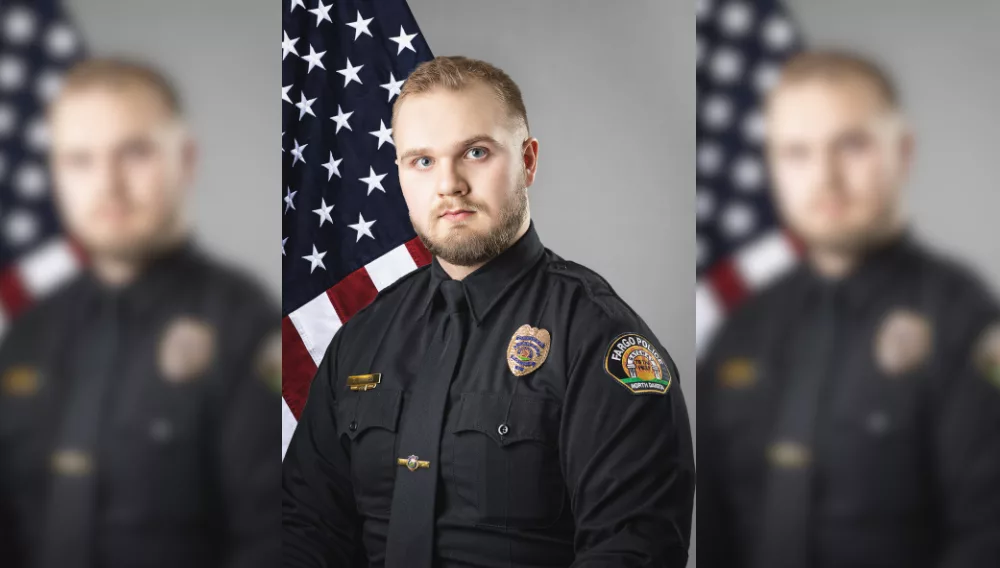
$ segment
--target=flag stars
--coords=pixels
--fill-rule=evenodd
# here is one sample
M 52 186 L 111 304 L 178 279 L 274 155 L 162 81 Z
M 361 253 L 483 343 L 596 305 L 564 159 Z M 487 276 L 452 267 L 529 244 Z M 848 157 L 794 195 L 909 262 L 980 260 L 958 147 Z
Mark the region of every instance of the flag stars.
M 329 152 L 329 161 L 322 166 L 328 170 L 328 180 L 329 182 L 334 174 L 338 177 L 341 177 L 339 166 L 343 159 L 337 160 L 334 159 L 332 152 Z
M 389 37 L 390 40 L 398 44 L 397 56 L 405 49 L 409 49 L 415 53 L 416 51 L 412 43 L 413 39 L 417 37 L 418 33 L 411 34 L 407 34 L 402 26 L 400 28 L 400 35 L 395 37 Z
M 297 162 L 302 161 L 305 165 L 306 161 L 304 158 L 303 151 L 309 144 L 298 145 L 297 139 L 293 140 L 295 147 L 290 151 L 293 156 L 293 161 L 292 166 L 294 167 Z
M 285 214 L 290 210 L 296 210 L 294 203 L 294 199 L 298 191 L 292 192 L 289 187 L 286 187 L 286 195 L 283 199 L 285 206 Z
M 325 222 L 329 222 L 333 225 L 333 220 L 330 214 L 335 205 L 331 205 L 327 206 L 325 203 L 325 199 L 321 199 L 321 207 L 312 211 L 320 217 L 319 226 L 322 227 Z
M 378 149 L 381 149 L 383 143 L 387 142 L 394 146 L 391 136 L 392 136 L 392 129 L 386 127 L 383 120 L 380 120 L 380 129 L 376 131 L 368 132 L 372 135 L 378 137 Z
M 283 237 L 282 240 L 281 248 L 282 252 L 282 256 L 286 256 L 285 244 L 287 243 L 288 237 Z
M 368 27 L 374 18 L 363 19 L 359 10 L 357 13 L 357 21 L 345 24 L 348 26 L 354 28 L 355 32 L 355 41 L 359 38 L 361 34 L 365 34 L 372 38 L 372 35 Z
M 326 51 L 316 53 L 311 44 L 309 47 L 310 54 L 306 56 L 302 56 L 303 60 L 309 63 L 307 74 L 311 72 L 314 67 L 318 67 L 326 71 L 325 65 L 321 61 L 322 56 L 325 55 Z
M 387 83 L 379 86 L 386 89 L 389 93 L 387 102 L 391 102 L 394 97 L 401 94 L 401 88 L 404 82 L 405 81 L 399 80 L 400 81 L 395 80 L 393 73 L 390 73 L 390 81 Z
M 282 100 L 289 103 L 294 104 L 294 103 L 289 96 L 289 92 L 294 85 L 282 86 Z
M 319 267 L 325 270 L 325 264 L 323 263 L 323 259 L 327 253 L 326 251 L 322 252 L 317 251 L 316 245 L 312 245 L 312 254 L 303 256 L 302 258 L 310 262 L 310 274 L 312 274 L 317 267 Z
M 338 115 L 329 118 L 337 123 L 336 129 L 334 134 L 339 133 L 342 127 L 352 130 L 352 127 L 349 125 L 348 120 L 353 114 L 353 111 L 344 113 L 339 104 L 338 107 Z
M 364 64 L 357 66 L 352 66 L 350 59 L 347 57 L 346 68 L 336 71 L 345 77 L 344 83 L 344 87 L 346 87 L 353 81 L 363 84 L 358 75 L 358 73 L 364 66 Z
M 291 0 L 290 13 L 294 11 L 296 7 L 301 6 L 304 10 L 306 7 L 304 3 L 304 0 Z
M 324 5 L 322 0 L 318 0 L 318 7 L 307 11 L 316 17 L 316 27 L 318 28 L 323 21 L 327 21 L 333 23 L 329 13 L 334 4 Z
M 300 102 L 296 103 L 295 102 L 295 106 L 300 109 L 299 121 L 307 114 L 314 116 L 316 116 L 314 112 L 312 111 L 311 106 L 316 100 L 316 98 L 306 100 L 304 93 L 300 93 Z
M 385 194 L 385 190 L 381 184 L 382 179 L 388 174 L 376 174 L 371 166 L 369 177 L 359 178 L 361 182 L 365 182 L 368 186 L 366 195 L 370 195 L 376 188 Z
M 371 231 L 371 226 L 375 224 L 377 220 L 367 221 L 367 223 L 359 212 L 359 222 L 356 224 L 348 225 L 348 227 L 357 231 L 357 235 L 356 242 L 360 242 L 361 238 L 365 236 L 375 239 Z
M 299 54 L 295 46 L 299 38 L 289 38 L 286 32 L 283 31 L 282 52 L 282 60 L 284 60 L 289 53 L 299 56 Z

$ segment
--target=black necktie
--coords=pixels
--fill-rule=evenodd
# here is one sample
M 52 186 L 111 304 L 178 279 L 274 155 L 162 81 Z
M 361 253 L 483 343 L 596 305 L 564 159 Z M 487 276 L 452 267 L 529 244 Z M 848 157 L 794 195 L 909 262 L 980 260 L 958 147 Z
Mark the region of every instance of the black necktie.
M 386 568 L 431 568 L 433 559 L 436 492 L 440 469 L 439 450 L 444 413 L 451 382 L 464 347 L 468 314 L 468 306 L 461 281 L 448 280 L 441 283 L 439 290 L 445 306 L 445 313 L 434 330 L 416 381 L 412 385 L 402 420 L 398 447 L 401 455 L 396 458 L 402 461 L 396 474 L 386 549 Z
M 113 378 L 119 331 L 117 297 L 102 295 L 93 325 L 85 326 L 69 351 L 68 365 L 61 365 L 60 370 L 72 379 L 67 387 L 50 465 L 52 473 L 46 512 L 46 523 L 38 561 L 39 568 L 87 568 L 95 564 L 94 542 L 96 537 L 94 530 L 97 520 L 99 435 L 108 387 Z
M 835 363 L 841 315 L 841 292 L 835 284 L 826 283 L 821 289 L 816 311 L 807 319 L 801 337 L 790 340 L 795 352 L 790 354 L 791 362 L 779 416 L 768 452 L 769 471 L 766 480 L 766 492 L 763 505 L 763 528 L 755 566 L 759 568 L 807 568 L 814 565 L 812 557 L 814 532 L 812 513 L 815 500 L 815 456 L 817 416 L 821 408 L 821 399 Z

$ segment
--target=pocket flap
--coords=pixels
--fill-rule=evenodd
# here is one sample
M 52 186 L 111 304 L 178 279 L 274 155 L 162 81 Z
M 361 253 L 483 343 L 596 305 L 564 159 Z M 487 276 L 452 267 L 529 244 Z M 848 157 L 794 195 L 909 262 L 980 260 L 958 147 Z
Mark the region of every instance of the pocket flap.
M 396 433 L 398 422 L 403 391 L 377 388 L 369 391 L 349 392 L 337 401 L 337 421 L 338 430 L 353 440 L 369 429 L 380 428 Z
M 490 437 L 496 443 L 501 446 L 528 440 L 533 440 L 556 448 L 558 439 L 560 406 L 554 401 L 546 398 L 526 396 L 516 396 L 510 403 L 510 411 L 505 422 L 509 398 L 503 395 L 487 393 L 463 393 L 457 411 L 459 415 L 452 432 L 477 431 Z M 506 426 L 504 436 L 500 434 L 502 425 Z

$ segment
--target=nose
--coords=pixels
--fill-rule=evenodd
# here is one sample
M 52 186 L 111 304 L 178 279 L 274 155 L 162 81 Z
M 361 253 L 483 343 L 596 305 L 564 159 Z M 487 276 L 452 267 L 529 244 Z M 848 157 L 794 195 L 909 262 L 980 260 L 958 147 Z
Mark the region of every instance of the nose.
M 437 171 L 439 176 L 437 180 L 437 194 L 442 197 L 457 196 L 465 196 L 469 191 L 469 185 L 459 170 L 453 162 L 443 164 Z

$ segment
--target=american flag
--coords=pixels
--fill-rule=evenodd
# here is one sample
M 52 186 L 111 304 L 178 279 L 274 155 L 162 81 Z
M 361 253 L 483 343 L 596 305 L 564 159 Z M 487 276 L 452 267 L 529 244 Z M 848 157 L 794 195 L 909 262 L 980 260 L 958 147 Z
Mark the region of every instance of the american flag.
M 391 106 L 403 83 L 418 64 L 433 57 L 405 0 L 342 0 L 328 4 L 321 0 L 283 0 L 282 63 L 283 134 L 282 243 L 283 267 L 283 450 L 283 455 L 307 397 L 309 385 L 332 337 L 342 324 L 375 298 L 376 293 L 411 271 L 430 262 L 430 256 L 415 235 L 399 185 L 391 127 Z
M 48 138 L 43 108 L 59 89 L 61 75 L 84 54 L 80 39 L 59 3 L 54 0 L 4 1 L 0 5 L 0 332 L 7 327 L 10 320 L 36 300 L 54 289 L 76 273 L 82 263 L 82 255 L 63 235 L 53 204 L 47 171 Z
M 800 42 L 788 13 L 777 0 L 731 1 L 700 0 L 697 10 L 697 213 L 697 236 L 696 345 L 700 356 L 727 314 L 750 294 L 771 282 L 794 265 L 798 256 L 797 247 L 779 226 L 770 198 L 762 152 L 764 125 L 761 113 L 763 96 L 779 77 L 781 63 L 800 48 Z

